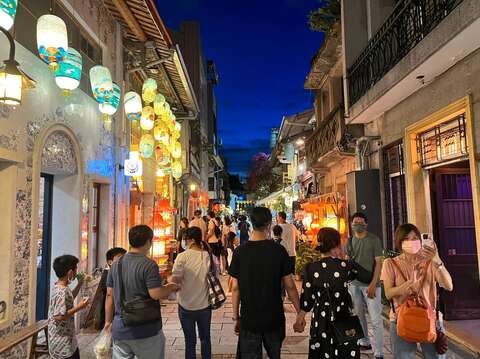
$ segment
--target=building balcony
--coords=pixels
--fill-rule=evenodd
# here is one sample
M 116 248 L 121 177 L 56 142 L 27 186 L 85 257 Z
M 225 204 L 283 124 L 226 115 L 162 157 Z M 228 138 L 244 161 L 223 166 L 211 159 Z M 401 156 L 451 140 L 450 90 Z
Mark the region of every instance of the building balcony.
M 476 0 L 403 0 L 398 2 L 392 13 L 369 41 L 366 47 L 347 71 L 349 112 L 350 123 L 365 123 L 373 120 L 433 80 L 480 47 L 480 2 Z
M 332 164 L 341 160 L 346 156 L 355 156 L 355 138 L 363 136 L 363 125 L 345 125 L 343 105 L 339 105 L 332 111 L 326 117 L 317 127 L 309 138 L 305 141 L 305 146 L 307 166 L 312 172 L 317 173 L 326 172 Z

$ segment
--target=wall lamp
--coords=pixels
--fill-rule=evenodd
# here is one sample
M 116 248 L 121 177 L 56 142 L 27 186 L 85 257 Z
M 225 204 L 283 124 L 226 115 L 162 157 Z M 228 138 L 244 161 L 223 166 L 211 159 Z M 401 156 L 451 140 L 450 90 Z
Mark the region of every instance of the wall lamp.
M 10 44 L 9 59 L 4 61 L 4 66 L 0 70 L 0 103 L 13 106 L 21 105 L 22 91 L 24 89 L 30 89 L 35 87 L 36 82 L 22 71 L 18 68 L 18 63 L 15 59 L 15 46 L 14 39 L 8 31 L 1 27 L 0 26 L 0 31 L 5 34 Z

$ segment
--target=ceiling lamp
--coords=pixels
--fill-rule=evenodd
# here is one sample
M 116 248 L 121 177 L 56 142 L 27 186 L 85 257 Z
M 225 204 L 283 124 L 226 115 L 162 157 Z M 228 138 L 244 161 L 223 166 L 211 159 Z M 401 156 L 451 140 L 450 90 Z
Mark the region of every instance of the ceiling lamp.
M 154 126 L 155 115 L 154 112 L 153 108 L 150 106 L 145 106 L 142 110 L 140 123 L 140 127 L 144 130 L 146 131 L 150 131 Z
M 181 143 L 177 141 L 176 140 L 172 147 L 172 156 L 174 159 L 178 159 L 181 158 L 182 152 L 182 150 Z
M 143 100 L 147 103 L 150 103 L 154 101 L 156 96 L 157 87 L 157 83 L 155 80 L 151 78 L 147 78 L 143 84 L 142 91 L 142 96 Z
M 18 68 L 18 64 L 15 60 L 15 43 L 10 33 L 0 26 L 0 32 L 4 33 L 9 42 L 10 46 L 9 59 L 4 61 L 4 66 L 0 70 L 0 103 L 13 106 L 20 105 L 22 97 L 22 90 L 35 87 L 35 81 Z
M 82 57 L 78 51 L 72 48 L 69 48 L 66 57 L 64 61 L 60 62 L 58 67 L 55 73 L 55 81 L 58 87 L 63 90 L 64 94 L 68 95 L 79 86 L 81 77 L 82 69 Z
M 163 110 L 163 106 L 166 101 L 164 96 L 162 94 L 158 93 L 156 94 L 154 101 L 154 108 L 155 114 L 160 116 L 162 114 Z
M 150 134 L 146 134 L 141 137 L 139 147 L 140 153 L 143 158 L 151 158 L 154 152 L 154 139 Z
M 40 58 L 49 65 L 50 68 L 53 72 L 57 67 L 59 62 L 64 61 L 68 50 L 68 40 L 67 29 L 64 21 L 59 16 L 48 14 L 40 16 L 37 22 L 37 45 Z
M 99 104 L 99 108 L 100 112 L 106 115 L 111 116 L 115 114 L 119 107 L 121 95 L 121 90 L 119 86 L 115 83 L 113 83 L 113 96 L 108 99 L 107 98 L 105 102 Z
M 91 68 L 89 72 L 91 87 L 93 95 L 97 102 L 102 103 L 110 99 L 113 95 L 113 84 L 111 76 L 109 69 L 103 66 L 98 65 Z
M 141 119 L 142 107 L 142 102 L 141 98 L 139 94 L 133 91 L 132 91 L 125 93 L 124 100 L 124 108 L 128 119 L 132 121 Z
M 17 7 L 17 0 L 0 0 L 0 27 L 6 30 L 10 30 L 13 25 L 16 13 Z
M 172 165 L 172 175 L 177 181 L 182 175 L 182 165 L 180 161 L 174 161 Z

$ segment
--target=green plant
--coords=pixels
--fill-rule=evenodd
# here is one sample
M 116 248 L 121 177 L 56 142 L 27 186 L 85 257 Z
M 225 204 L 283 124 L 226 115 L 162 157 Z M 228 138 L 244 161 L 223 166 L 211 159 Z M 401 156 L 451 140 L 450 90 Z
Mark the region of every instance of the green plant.
M 313 262 L 320 260 L 321 256 L 320 252 L 312 248 L 309 244 L 305 243 L 299 243 L 297 247 L 296 259 L 295 274 L 300 276 L 303 275 L 306 265 Z
M 323 32 L 327 35 L 334 35 L 332 33 L 333 25 L 340 19 L 341 13 L 341 9 L 340 0 L 323 0 L 320 7 L 317 10 L 309 12 L 308 19 L 309 26 L 312 31 Z

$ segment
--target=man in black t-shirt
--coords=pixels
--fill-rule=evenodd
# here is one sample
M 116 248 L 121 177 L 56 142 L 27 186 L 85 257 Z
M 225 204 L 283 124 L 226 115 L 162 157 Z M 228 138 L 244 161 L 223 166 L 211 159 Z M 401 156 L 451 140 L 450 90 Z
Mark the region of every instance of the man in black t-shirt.
M 229 271 L 233 281 L 232 292 L 233 314 L 232 319 L 235 323 L 235 331 L 239 336 L 237 351 L 237 357 L 244 359 L 262 358 L 262 343 L 265 348 L 270 359 L 280 358 L 282 342 L 285 337 L 285 317 L 282 299 L 282 282 L 298 314 L 299 311 L 299 297 L 294 281 L 288 254 L 284 247 L 269 239 L 271 231 L 272 216 L 269 210 L 263 207 L 257 207 L 252 210 L 251 217 L 253 232 L 250 240 L 235 250 Z M 239 305 L 241 304 L 241 312 L 239 316 Z

